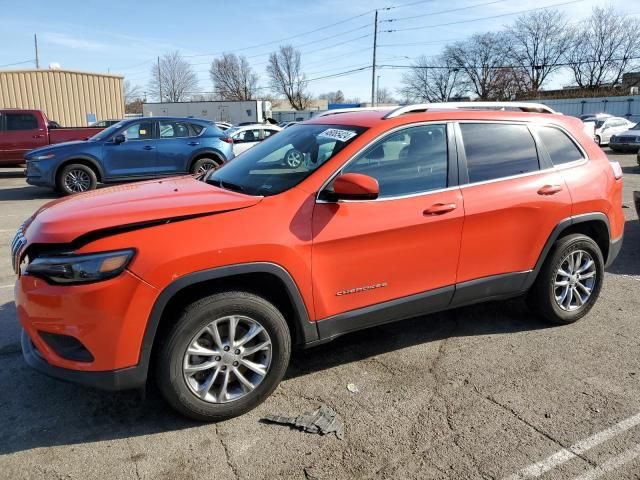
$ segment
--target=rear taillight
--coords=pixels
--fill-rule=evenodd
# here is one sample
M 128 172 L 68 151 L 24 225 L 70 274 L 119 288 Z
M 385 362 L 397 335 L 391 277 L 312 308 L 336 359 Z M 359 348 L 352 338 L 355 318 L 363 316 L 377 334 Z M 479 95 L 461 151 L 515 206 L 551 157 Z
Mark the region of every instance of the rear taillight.
M 618 162 L 610 162 L 610 165 L 612 169 L 615 179 L 621 179 L 623 176 L 623 172 L 621 166 Z
M 233 139 L 230 137 L 226 137 L 226 136 L 224 137 L 220 137 L 220 141 L 221 140 L 226 143 L 233 144 Z

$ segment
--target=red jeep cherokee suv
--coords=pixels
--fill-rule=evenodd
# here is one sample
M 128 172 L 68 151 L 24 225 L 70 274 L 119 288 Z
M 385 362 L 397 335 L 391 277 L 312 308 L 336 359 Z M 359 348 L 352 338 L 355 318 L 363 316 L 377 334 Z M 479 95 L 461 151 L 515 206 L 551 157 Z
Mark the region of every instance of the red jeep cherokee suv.
M 292 346 L 315 346 L 352 330 L 478 302 L 526 294 L 530 307 L 548 321 L 566 325 L 587 314 L 598 298 L 606 267 L 620 250 L 624 224 L 621 207 L 622 173 L 619 164 L 612 163 L 584 131 L 580 121 L 530 104 L 470 104 L 450 106 L 431 104 L 321 116 L 278 133 L 202 179 L 186 176 L 112 187 L 54 201 L 40 208 L 19 230 L 11 247 L 18 278 L 15 290 L 17 313 L 24 329 L 22 343 L 25 360 L 31 366 L 54 377 L 109 389 L 140 388 L 151 373 L 169 403 L 182 413 L 200 420 L 214 420 L 242 414 L 266 399 L 285 374 Z

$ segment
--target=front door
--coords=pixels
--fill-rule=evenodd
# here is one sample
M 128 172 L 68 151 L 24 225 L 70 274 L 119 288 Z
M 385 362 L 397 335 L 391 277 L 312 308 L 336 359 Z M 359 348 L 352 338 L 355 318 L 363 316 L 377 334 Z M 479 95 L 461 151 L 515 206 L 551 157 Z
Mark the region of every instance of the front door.
M 457 186 L 457 175 L 450 173 L 449 163 L 456 163 L 454 149 L 448 148 L 447 124 L 422 124 L 388 134 L 346 165 L 341 173 L 361 173 L 375 178 L 379 182 L 380 194 L 377 200 L 331 202 L 320 199 L 314 208 L 312 264 L 315 313 L 322 331 L 322 319 L 365 307 L 390 307 L 381 303 L 393 300 L 398 304 L 405 304 L 408 312 L 418 293 L 431 292 L 435 294 L 429 300 L 436 309 L 445 307 L 450 299 L 456 279 L 456 272 L 464 213 L 461 193 Z M 374 315 L 368 320 L 366 314 L 360 321 L 378 323 Z M 430 310 L 423 302 L 420 311 Z
M 156 161 L 157 157 L 157 141 L 154 132 L 154 121 L 145 120 L 126 125 L 118 134 L 125 135 L 125 141 L 121 143 L 115 143 L 113 139 L 104 143 L 103 148 L 103 162 L 106 176 L 111 178 L 126 177 L 143 177 L 156 175 L 157 169 Z

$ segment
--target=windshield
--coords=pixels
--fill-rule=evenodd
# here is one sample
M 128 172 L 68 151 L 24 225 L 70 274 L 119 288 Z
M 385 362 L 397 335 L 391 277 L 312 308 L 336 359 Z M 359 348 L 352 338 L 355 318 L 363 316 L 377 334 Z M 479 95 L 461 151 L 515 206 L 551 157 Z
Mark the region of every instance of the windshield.
M 93 136 L 89 138 L 89 141 L 99 141 L 107 139 L 123 126 L 124 122 L 119 122 L 105 129 Z
M 293 187 L 313 173 L 316 169 L 335 155 L 366 129 L 361 127 L 338 125 L 325 125 L 301 124 L 292 126 L 269 138 L 243 153 L 208 177 L 206 182 L 220 187 L 238 191 L 251 195 L 275 195 Z

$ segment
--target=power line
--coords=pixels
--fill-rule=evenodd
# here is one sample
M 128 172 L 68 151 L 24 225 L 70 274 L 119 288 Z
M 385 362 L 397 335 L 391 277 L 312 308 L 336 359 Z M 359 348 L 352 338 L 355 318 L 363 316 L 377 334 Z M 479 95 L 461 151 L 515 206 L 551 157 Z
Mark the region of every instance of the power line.
M 36 60 L 34 59 L 30 59 L 30 60 L 19 62 L 9 64 L 1 65 L 0 64 L 0 68 L 2 68 L 19 65 L 30 63 L 32 63 Z
M 381 20 L 381 22 L 394 22 L 407 20 L 412 19 L 425 17 L 429 17 L 446 13 L 449 13 L 466 10 L 482 6 L 486 6 L 507 1 L 508 0 L 493 0 L 493 1 L 471 5 L 463 7 L 452 9 L 438 11 L 425 14 L 416 15 L 404 17 Z
M 455 25 L 480 21 L 491 19 L 500 18 L 540 10 L 582 2 L 585 0 L 570 0 L 572 1 L 552 4 L 546 6 L 523 10 L 507 13 L 478 18 L 445 23 L 410 27 L 398 29 L 384 30 L 385 33 L 389 33 L 406 31 L 419 30 L 428 28 L 432 28 Z

